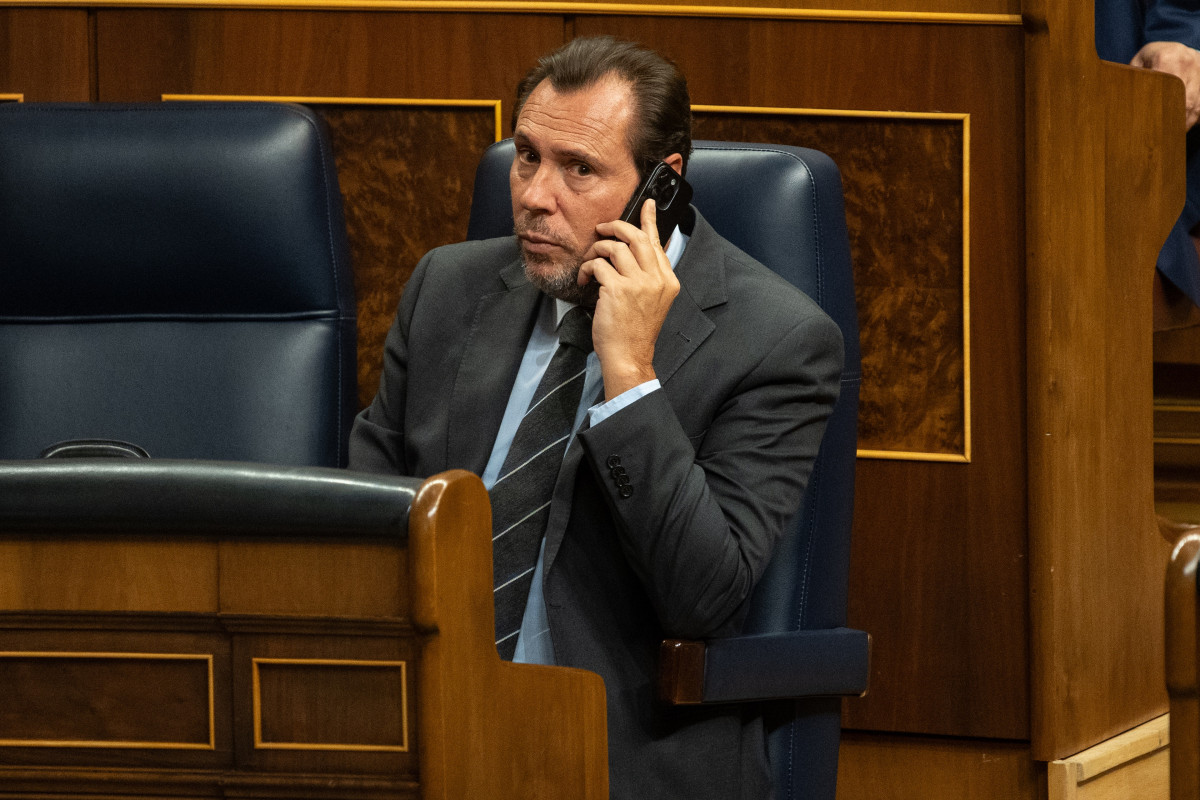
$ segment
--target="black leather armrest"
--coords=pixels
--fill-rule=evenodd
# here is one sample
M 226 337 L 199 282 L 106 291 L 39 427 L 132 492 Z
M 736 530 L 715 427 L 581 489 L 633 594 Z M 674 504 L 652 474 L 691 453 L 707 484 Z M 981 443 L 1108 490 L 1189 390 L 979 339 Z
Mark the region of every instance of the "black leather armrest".
M 0 532 L 19 533 L 49 532 L 216 535 L 238 531 L 243 535 L 378 536 L 407 536 L 408 510 L 422 481 L 404 478 L 389 478 L 328 468 L 276 466 L 235 462 L 74 458 L 0 462 Z
M 857 696 L 865 694 L 868 685 L 870 638 L 866 632 L 845 628 L 732 637 L 705 642 L 676 640 L 664 640 L 660 653 L 658 696 L 664 702 L 675 704 L 721 703 L 757 700 L 828 696 Z

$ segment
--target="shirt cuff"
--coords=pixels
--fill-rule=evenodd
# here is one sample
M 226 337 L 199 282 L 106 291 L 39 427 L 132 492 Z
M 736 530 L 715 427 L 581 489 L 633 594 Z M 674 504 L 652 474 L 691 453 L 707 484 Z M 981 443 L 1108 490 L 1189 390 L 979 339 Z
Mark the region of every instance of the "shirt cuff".
M 661 382 L 656 378 L 631 388 L 611 400 L 591 406 L 588 411 L 589 426 L 593 427 L 643 397 L 661 388 Z

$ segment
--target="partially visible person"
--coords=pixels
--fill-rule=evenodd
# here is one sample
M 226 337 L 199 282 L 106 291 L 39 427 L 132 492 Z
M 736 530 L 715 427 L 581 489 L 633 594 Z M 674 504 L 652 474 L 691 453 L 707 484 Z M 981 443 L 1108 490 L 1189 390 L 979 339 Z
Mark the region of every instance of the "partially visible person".
M 1200 3 L 1195 0 L 1095 0 L 1097 54 L 1103 59 L 1169 73 L 1180 78 L 1185 88 L 1187 152 L 1186 205 L 1159 254 L 1156 268 L 1169 285 L 1189 299 L 1193 305 L 1200 306 L 1200 243 L 1194 237 L 1200 222 L 1200 129 L 1195 125 L 1200 118 Z

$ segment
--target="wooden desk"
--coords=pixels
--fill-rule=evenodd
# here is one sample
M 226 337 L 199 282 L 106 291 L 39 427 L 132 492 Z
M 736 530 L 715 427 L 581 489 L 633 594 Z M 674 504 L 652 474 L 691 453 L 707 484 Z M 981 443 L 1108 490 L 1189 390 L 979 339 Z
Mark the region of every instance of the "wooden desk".
M 604 683 L 590 672 L 500 662 L 492 642 L 490 515 L 486 493 L 476 476 L 453 471 L 412 486 L 411 511 L 398 502 L 391 526 L 295 536 L 238 531 L 240 498 L 225 512 L 220 494 L 214 495 L 213 534 L 167 530 L 157 536 L 32 526 L 0 513 L 0 797 L 63 794 L 350 798 L 608 798 Z M 279 480 L 306 480 L 331 488 L 348 473 L 324 470 L 281 470 Z M 128 475 L 114 491 L 127 492 L 139 482 Z M 15 491 L 0 467 L 0 493 Z

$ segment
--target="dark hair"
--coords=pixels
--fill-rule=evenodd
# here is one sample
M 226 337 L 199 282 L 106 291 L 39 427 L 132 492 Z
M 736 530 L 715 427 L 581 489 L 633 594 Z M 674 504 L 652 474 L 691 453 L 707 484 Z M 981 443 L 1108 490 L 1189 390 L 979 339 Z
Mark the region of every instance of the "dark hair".
M 528 97 L 541 82 L 548 79 L 555 90 L 565 92 L 586 89 L 613 73 L 630 84 L 636 104 L 635 122 L 631 125 L 629 146 L 640 175 L 644 177 L 656 163 L 677 152 L 683 156 L 683 173 L 692 149 L 691 136 L 692 116 L 686 80 L 673 63 L 659 54 L 640 45 L 608 36 L 576 38 L 552 53 L 542 57 L 519 84 L 512 119 L 513 129 Z

